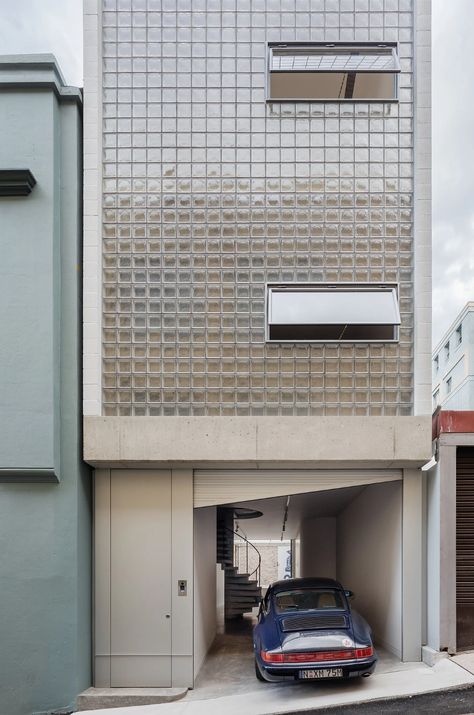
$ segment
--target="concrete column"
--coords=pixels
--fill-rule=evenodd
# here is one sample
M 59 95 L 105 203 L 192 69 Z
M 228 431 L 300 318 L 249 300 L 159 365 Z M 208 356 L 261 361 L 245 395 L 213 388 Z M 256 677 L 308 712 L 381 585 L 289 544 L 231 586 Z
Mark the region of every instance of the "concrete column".
M 422 477 L 421 470 L 415 469 L 405 469 L 403 479 L 402 520 L 402 661 L 421 661 L 422 633 L 422 579 L 423 575 L 422 562 L 423 551 L 422 546 Z
M 449 446 L 439 445 L 440 492 L 440 628 L 440 649 L 452 653 L 456 653 L 456 446 Z
M 440 650 L 440 471 L 439 462 L 427 472 L 426 505 L 426 592 L 424 598 L 424 603 L 426 610 L 426 639 L 423 643 L 435 651 Z

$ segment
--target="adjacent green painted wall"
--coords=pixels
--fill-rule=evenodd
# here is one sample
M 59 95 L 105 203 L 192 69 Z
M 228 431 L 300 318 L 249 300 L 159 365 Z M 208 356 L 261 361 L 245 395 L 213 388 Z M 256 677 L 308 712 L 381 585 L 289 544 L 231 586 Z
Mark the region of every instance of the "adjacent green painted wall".
M 81 96 L 62 87 L 60 75 L 48 64 L 52 58 L 21 58 L 16 68 L 11 58 L 0 58 L 0 168 L 29 168 L 38 182 L 29 197 L 0 197 L 0 325 L 2 337 L 0 351 L 0 479 L 0 512 L 0 715 L 28 715 L 71 706 L 77 694 L 91 684 L 91 537 L 90 470 L 81 461 L 81 211 Z

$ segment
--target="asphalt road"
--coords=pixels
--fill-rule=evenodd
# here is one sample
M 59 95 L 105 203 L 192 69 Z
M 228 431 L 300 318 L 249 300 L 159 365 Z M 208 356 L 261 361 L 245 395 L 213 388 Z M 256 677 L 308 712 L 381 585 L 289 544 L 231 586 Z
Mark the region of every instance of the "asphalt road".
M 406 698 L 394 699 L 383 701 L 378 700 L 371 703 L 325 708 L 308 711 L 304 711 L 304 715 L 373 715 L 382 713 L 389 715 L 404 715 L 408 713 L 412 715 L 443 715 L 447 714 L 458 715 L 474 715 L 474 686 L 464 689 L 419 695 Z M 284 715 L 301 715 L 301 710 L 299 713 L 295 712 L 288 713 Z

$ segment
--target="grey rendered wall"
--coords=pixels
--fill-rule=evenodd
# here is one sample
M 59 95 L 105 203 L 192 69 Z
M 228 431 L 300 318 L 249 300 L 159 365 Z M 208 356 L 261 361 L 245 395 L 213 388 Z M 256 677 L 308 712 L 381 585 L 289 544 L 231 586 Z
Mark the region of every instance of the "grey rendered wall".
M 44 335 L 41 326 L 43 304 L 38 296 L 38 329 L 32 337 L 16 314 L 14 296 L 9 295 L 11 310 L 2 313 L 2 345 L 7 346 L 12 368 L 16 368 L 18 405 L 41 394 L 51 396 L 51 380 L 57 383 L 57 398 L 61 420 L 56 429 L 60 483 L 0 484 L 0 634 L 0 714 L 22 715 L 55 709 L 72 704 L 78 692 L 90 685 L 90 599 L 90 500 L 89 471 L 81 461 L 80 392 L 80 169 L 81 121 L 77 102 L 60 103 L 51 91 L 26 90 L 10 92 L 0 88 L 1 146 L 1 168 L 30 167 L 39 183 L 27 199 L 0 199 L 1 240 L 8 240 L 2 247 L 1 266 L 6 256 L 15 256 L 19 267 L 31 264 L 31 251 L 37 261 L 37 272 L 29 275 L 29 297 L 45 282 L 52 283 L 50 273 L 43 273 L 46 246 L 55 263 L 57 351 L 54 364 L 43 359 L 43 341 L 51 343 L 51 333 Z M 23 456 L 33 457 L 34 450 L 49 460 L 52 430 L 49 420 L 45 431 L 23 414 L 10 438 L 14 446 L 25 436 L 24 453 L 0 450 L 0 466 L 24 466 Z M 11 419 L 10 409 L 0 402 L 2 432 Z M 35 383 L 36 393 L 27 388 L 30 380 Z M 54 256 L 50 232 L 55 235 Z
M 388 484 L 368 486 L 337 518 L 337 577 L 346 587 L 356 593 L 353 605 L 368 621 L 373 629 L 376 641 L 401 658 L 402 652 L 402 630 L 401 626 L 402 602 L 401 538 L 402 534 L 401 514 L 402 506 L 402 489 L 401 482 L 393 482 Z
M 216 509 L 211 507 L 194 510 L 194 677 L 198 674 L 206 654 L 215 638 L 217 625 L 216 616 Z
M 0 478 L 12 470 L 29 470 L 32 476 L 46 473 L 52 478 L 59 476 L 59 361 L 60 357 L 59 334 L 59 292 L 60 288 L 59 251 L 60 229 L 59 201 L 60 131 L 57 102 L 53 92 L 14 94 L 3 89 L 0 102 L 0 133 L 4 138 L 0 144 L 0 168 L 29 168 L 39 182 L 29 197 L 0 198 L 0 321 L 2 332 L 0 344 L 0 404 L 2 428 L 0 432 Z
M 317 517 L 304 520 L 301 526 L 301 576 L 305 577 L 318 576 L 332 578 L 336 578 L 336 534 L 337 522 L 335 517 Z

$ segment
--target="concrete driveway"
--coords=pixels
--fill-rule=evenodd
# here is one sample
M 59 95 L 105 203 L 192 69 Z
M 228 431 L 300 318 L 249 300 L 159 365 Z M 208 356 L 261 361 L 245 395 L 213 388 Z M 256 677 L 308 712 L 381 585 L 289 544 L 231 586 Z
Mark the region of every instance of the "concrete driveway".
M 360 704 L 378 701 L 377 712 L 384 712 L 379 700 L 412 696 L 454 688 L 474 686 L 474 675 L 450 659 L 440 660 L 432 669 L 423 663 L 401 663 L 396 657 L 377 647 L 379 661 L 375 673 L 370 678 L 328 683 L 301 683 L 290 682 L 279 684 L 262 683 L 255 678 L 253 655 L 250 636 L 251 623 L 240 622 L 235 629 L 219 635 L 197 679 L 195 688 L 179 701 L 155 705 L 138 706 L 104 710 L 82 711 L 94 715 L 159 715 L 280 715 L 300 712 L 313 713 L 339 706 Z M 407 712 L 406 700 L 403 712 Z M 430 712 L 442 712 L 438 709 Z

